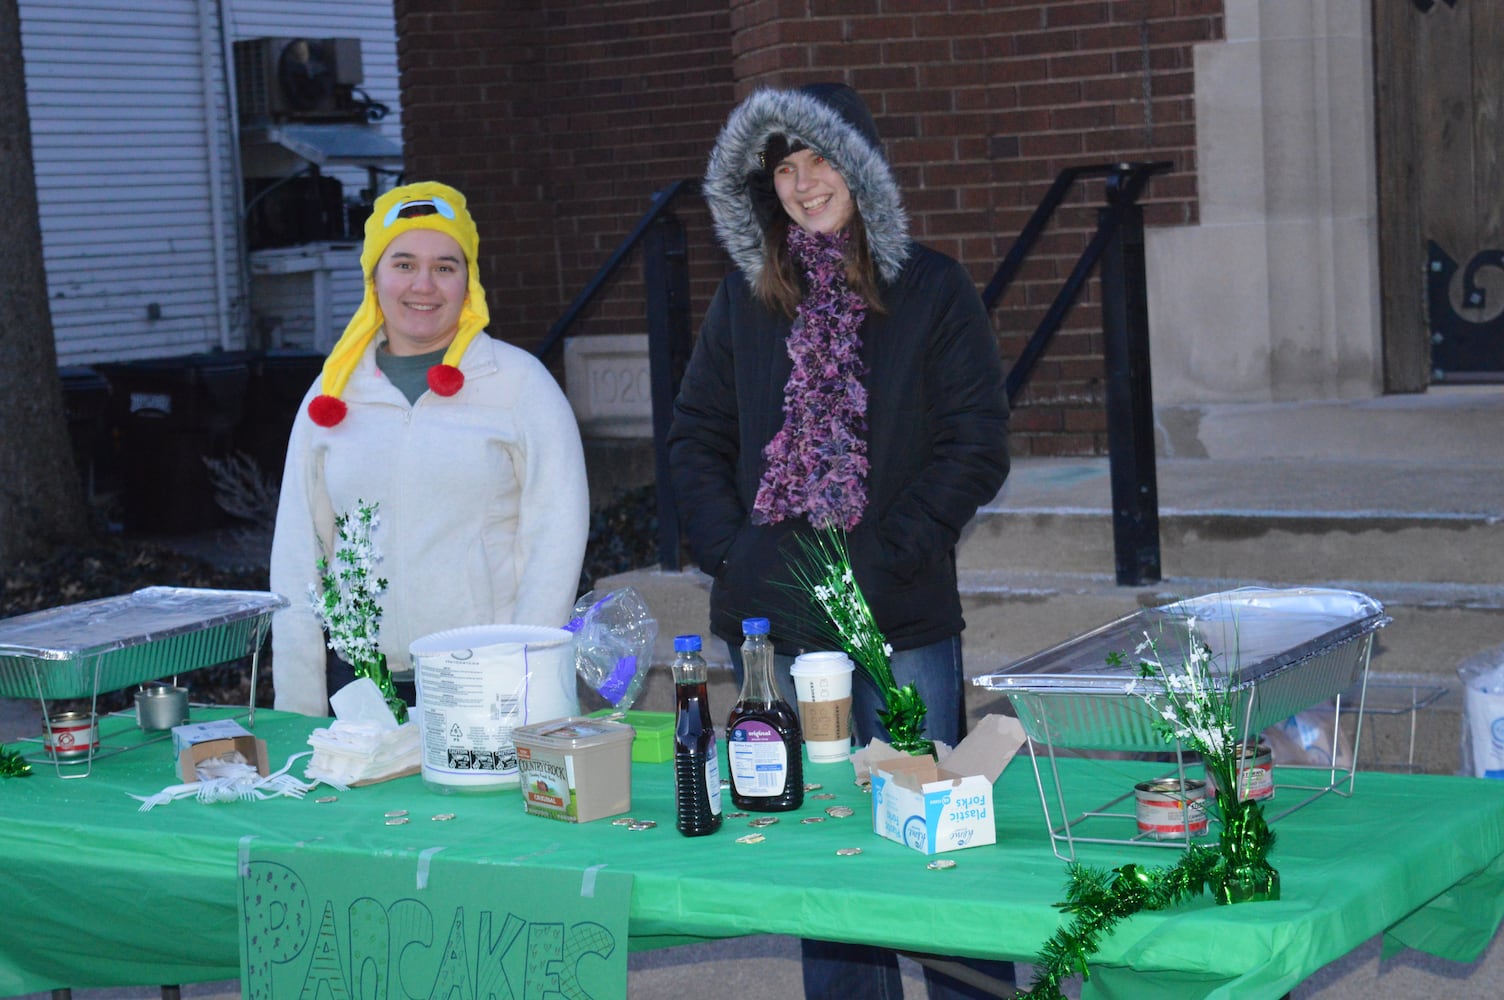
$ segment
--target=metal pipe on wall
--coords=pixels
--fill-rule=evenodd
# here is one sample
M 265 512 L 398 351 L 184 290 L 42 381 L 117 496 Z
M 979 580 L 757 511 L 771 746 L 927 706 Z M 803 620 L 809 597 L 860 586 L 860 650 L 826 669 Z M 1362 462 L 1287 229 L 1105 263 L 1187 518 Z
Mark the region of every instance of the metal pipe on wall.
M 210 196 L 209 201 L 218 340 L 220 348 L 227 351 L 235 348 L 239 324 L 232 316 L 228 284 L 232 280 L 225 267 L 228 244 L 222 161 L 222 139 L 214 116 L 216 85 L 209 55 L 218 49 L 221 53 L 221 65 L 225 61 L 223 41 L 223 19 L 218 0 L 197 0 L 200 43 L 199 63 L 203 100 L 202 118 L 208 165 Z M 226 106 L 231 109 L 230 122 L 233 129 L 235 123 L 233 87 L 228 87 Z

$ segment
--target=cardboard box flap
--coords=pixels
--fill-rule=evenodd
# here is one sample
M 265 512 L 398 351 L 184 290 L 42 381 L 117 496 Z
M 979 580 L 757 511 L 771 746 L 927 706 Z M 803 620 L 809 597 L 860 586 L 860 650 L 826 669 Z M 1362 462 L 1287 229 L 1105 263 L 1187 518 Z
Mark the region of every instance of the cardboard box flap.
M 982 774 L 990 783 L 994 783 L 1027 740 L 1022 727 L 1017 718 L 996 714 L 989 714 L 979 721 L 954 750 L 942 759 L 943 770 L 959 775 Z
M 964 775 L 951 775 L 939 767 L 933 757 L 926 756 L 918 757 L 907 755 L 901 755 L 896 757 L 884 759 L 872 765 L 874 770 L 883 774 L 896 785 L 916 791 L 921 791 L 926 785 L 936 782 L 942 778 L 960 778 Z
M 175 753 L 181 753 L 185 748 L 200 742 L 246 736 L 252 734 L 233 719 L 221 719 L 195 723 L 185 723 L 172 728 L 173 749 Z
M 179 775 L 183 781 L 189 783 L 198 781 L 197 765 L 201 761 L 238 752 L 250 764 L 254 766 L 260 776 L 265 777 L 269 774 L 267 746 L 265 740 L 249 735 L 200 741 L 184 748 L 178 755 Z
M 916 757 L 894 749 L 884 741 L 875 738 L 851 758 L 858 782 L 862 784 L 872 771 L 881 770 L 891 775 L 914 774 L 928 766 L 933 776 L 923 780 L 932 781 L 942 777 L 956 778 L 976 774 L 985 776 L 989 783 L 994 783 L 1025 742 L 1026 737 L 1018 719 L 1008 716 L 991 714 L 981 719 L 955 749 L 938 742 L 939 762 L 929 756 Z M 904 780 L 905 787 L 919 788 L 918 784 Z

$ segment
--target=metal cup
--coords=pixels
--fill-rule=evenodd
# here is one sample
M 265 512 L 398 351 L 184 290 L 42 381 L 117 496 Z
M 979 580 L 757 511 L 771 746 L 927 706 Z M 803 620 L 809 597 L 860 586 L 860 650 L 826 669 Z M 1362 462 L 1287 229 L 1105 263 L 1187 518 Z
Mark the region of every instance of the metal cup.
M 164 685 L 155 685 L 141 688 L 135 696 L 138 727 L 144 731 L 161 731 L 186 723 L 189 717 L 188 692 L 186 688 Z

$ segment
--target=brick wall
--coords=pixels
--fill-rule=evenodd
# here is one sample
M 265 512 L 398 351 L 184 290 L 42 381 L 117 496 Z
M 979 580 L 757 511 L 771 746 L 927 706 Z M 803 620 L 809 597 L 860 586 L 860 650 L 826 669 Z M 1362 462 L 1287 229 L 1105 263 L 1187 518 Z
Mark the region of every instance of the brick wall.
M 528 3 L 463 0 L 396 0 L 408 178 L 442 179 L 466 191 L 482 234 L 482 275 L 492 310 L 491 332 L 513 343 L 535 348 L 650 205 L 653 193 L 679 179 L 701 176 L 706 155 L 732 101 L 729 17 L 724 0 L 690 0 L 669 4 L 647 0 Z M 640 255 L 633 255 L 569 335 L 644 332 Z M 711 246 L 708 213 L 692 196 L 678 210 L 694 240 L 696 321 L 725 268 L 723 256 Z M 549 362 L 559 370 L 557 350 Z
M 983 286 L 1059 170 L 1064 167 L 1122 160 L 1170 160 L 1175 169 L 1152 180 L 1146 201 L 1149 225 L 1184 224 L 1196 219 L 1191 45 L 1222 37 L 1222 0 L 697 0 L 604 0 L 575 4 L 397 0 L 409 175 L 451 179 L 473 197 L 485 242 L 485 273 L 498 335 L 523 344 L 537 343 L 646 207 L 653 190 L 702 170 L 706 152 L 732 103 L 759 84 L 793 86 L 816 79 L 843 79 L 867 98 L 908 201 L 916 238 L 961 259 Z M 1045 357 L 1015 415 L 1014 454 L 1094 454 L 1105 450 L 1099 319 L 1094 282 Z M 1006 360 L 1016 357 L 1089 237 L 1103 190 L 1099 180 L 1078 188 L 993 316 Z M 639 332 L 642 327 L 640 263 L 634 258 L 577 332 Z M 689 228 L 695 322 L 726 265 L 697 201 L 679 212 Z

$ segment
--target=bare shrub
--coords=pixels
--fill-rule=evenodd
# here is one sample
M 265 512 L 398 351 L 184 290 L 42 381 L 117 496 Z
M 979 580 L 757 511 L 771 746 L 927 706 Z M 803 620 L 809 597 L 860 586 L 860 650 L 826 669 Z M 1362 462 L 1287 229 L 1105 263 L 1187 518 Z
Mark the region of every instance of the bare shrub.
M 214 489 L 216 504 L 228 514 L 267 529 L 275 524 L 279 495 L 279 483 L 262 472 L 256 460 L 244 452 L 236 451 L 219 458 L 205 456 L 203 460 L 208 470 L 211 484 Z

